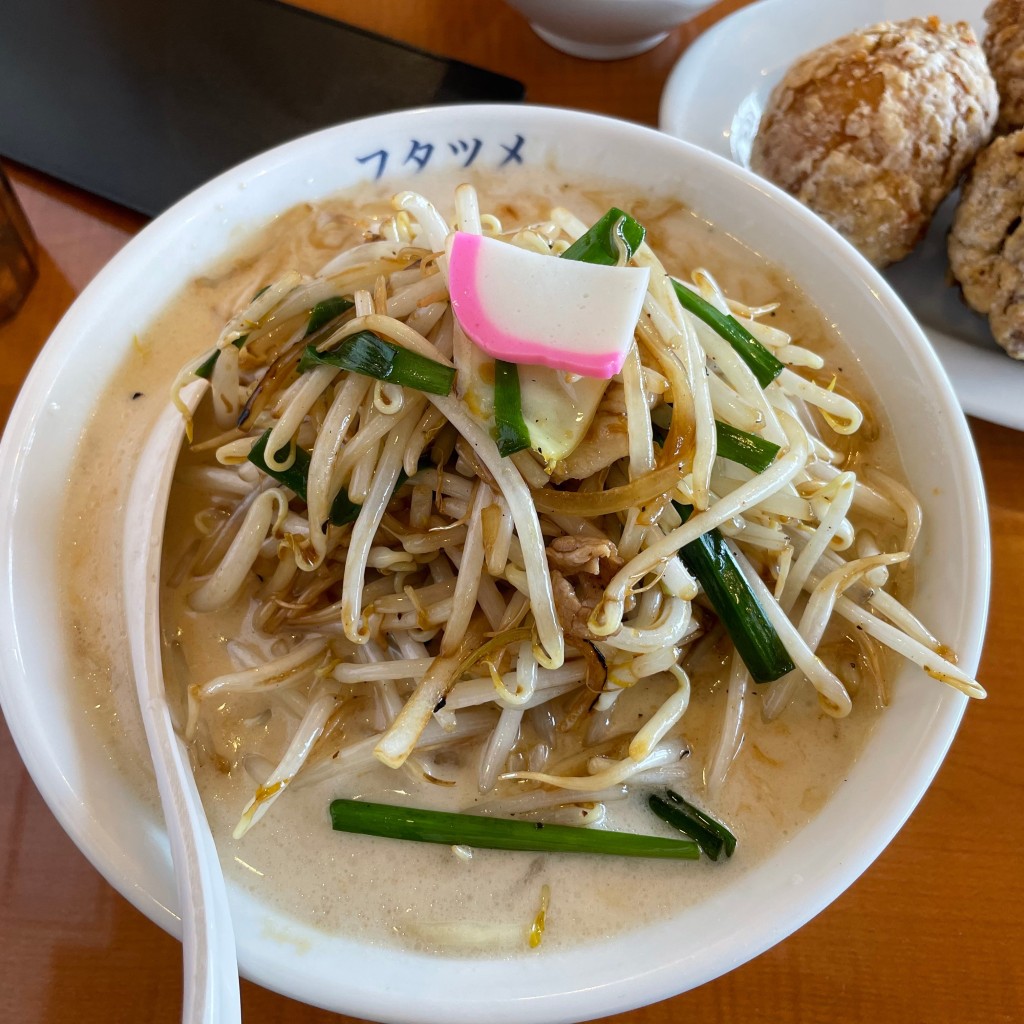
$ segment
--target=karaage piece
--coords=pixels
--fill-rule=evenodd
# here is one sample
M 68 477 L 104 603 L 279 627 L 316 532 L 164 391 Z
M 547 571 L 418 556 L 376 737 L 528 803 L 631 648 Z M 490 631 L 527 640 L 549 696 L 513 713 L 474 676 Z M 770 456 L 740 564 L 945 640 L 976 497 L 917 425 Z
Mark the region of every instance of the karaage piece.
M 878 267 L 905 257 L 923 236 L 936 209 L 991 134 L 998 112 L 998 94 L 983 53 L 968 23 L 945 24 L 932 17 L 876 25 L 836 40 L 797 60 L 771 94 L 752 150 L 752 168 L 798 198 L 835 227 Z
M 986 30 L 983 46 L 991 72 L 996 82 L 1000 98 L 1000 108 L 996 129 L 1001 135 L 1024 127 L 1024 0 L 994 0 L 985 11 Z
M 978 312 L 987 315 L 996 341 L 1015 359 L 1024 359 L 1024 231 L 1021 226 L 1024 215 L 1024 129 L 999 137 L 979 155 L 964 185 L 948 242 L 950 266 L 968 304 Z

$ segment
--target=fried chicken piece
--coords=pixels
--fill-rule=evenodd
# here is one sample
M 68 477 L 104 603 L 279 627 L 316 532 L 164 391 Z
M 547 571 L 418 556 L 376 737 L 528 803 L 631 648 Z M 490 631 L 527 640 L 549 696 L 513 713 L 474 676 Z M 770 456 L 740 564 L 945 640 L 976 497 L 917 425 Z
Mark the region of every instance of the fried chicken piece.
M 950 266 L 968 304 L 978 312 L 987 315 L 996 341 L 1015 359 L 1024 359 L 1024 210 L 1024 129 L 997 139 L 978 158 L 964 184 L 948 242 Z
M 994 0 L 985 11 L 986 31 L 983 43 L 983 48 L 1000 95 L 1000 105 L 996 131 L 1004 134 L 1024 127 L 1024 0 Z
M 772 93 L 752 148 L 751 167 L 811 207 L 879 267 L 905 257 L 923 236 L 937 207 L 990 136 L 998 111 L 998 93 L 972 29 L 964 21 L 948 26 L 933 17 L 878 25 L 846 36 L 798 59 Z

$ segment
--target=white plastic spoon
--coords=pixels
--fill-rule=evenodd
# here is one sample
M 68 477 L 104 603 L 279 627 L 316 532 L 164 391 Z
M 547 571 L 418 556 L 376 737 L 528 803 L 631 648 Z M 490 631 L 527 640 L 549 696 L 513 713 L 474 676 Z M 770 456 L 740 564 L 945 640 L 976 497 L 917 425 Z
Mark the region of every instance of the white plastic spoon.
M 188 759 L 187 749 L 174 728 L 164 689 L 159 616 L 161 556 L 169 490 L 184 434 L 181 411 L 170 405 L 159 418 L 144 447 L 132 484 L 125 512 L 123 586 L 126 607 L 128 635 L 139 702 L 169 836 L 183 928 L 184 986 L 182 1024 L 234 1024 L 241 1020 L 236 951 L 225 884 L 215 846 Z M 206 381 L 197 381 L 181 392 L 182 401 L 194 412 L 207 387 Z

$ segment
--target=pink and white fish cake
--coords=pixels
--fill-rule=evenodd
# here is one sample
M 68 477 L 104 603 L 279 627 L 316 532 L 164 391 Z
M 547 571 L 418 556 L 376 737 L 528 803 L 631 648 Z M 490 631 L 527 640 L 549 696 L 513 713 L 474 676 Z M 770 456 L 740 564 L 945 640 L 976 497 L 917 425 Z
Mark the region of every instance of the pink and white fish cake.
M 649 268 L 603 266 L 538 254 L 492 238 L 455 231 L 449 250 L 449 290 L 453 309 L 464 333 L 492 357 L 519 364 L 534 364 L 606 380 L 620 371 L 631 344 L 649 282 Z

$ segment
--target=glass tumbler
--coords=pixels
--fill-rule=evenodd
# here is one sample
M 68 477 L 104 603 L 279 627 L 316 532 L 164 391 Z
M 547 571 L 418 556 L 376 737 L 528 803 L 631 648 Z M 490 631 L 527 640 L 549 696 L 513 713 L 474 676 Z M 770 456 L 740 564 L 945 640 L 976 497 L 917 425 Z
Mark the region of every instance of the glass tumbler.
M 0 168 L 0 323 L 12 317 L 22 304 L 37 277 L 36 242 L 27 219 L 2 168 Z

